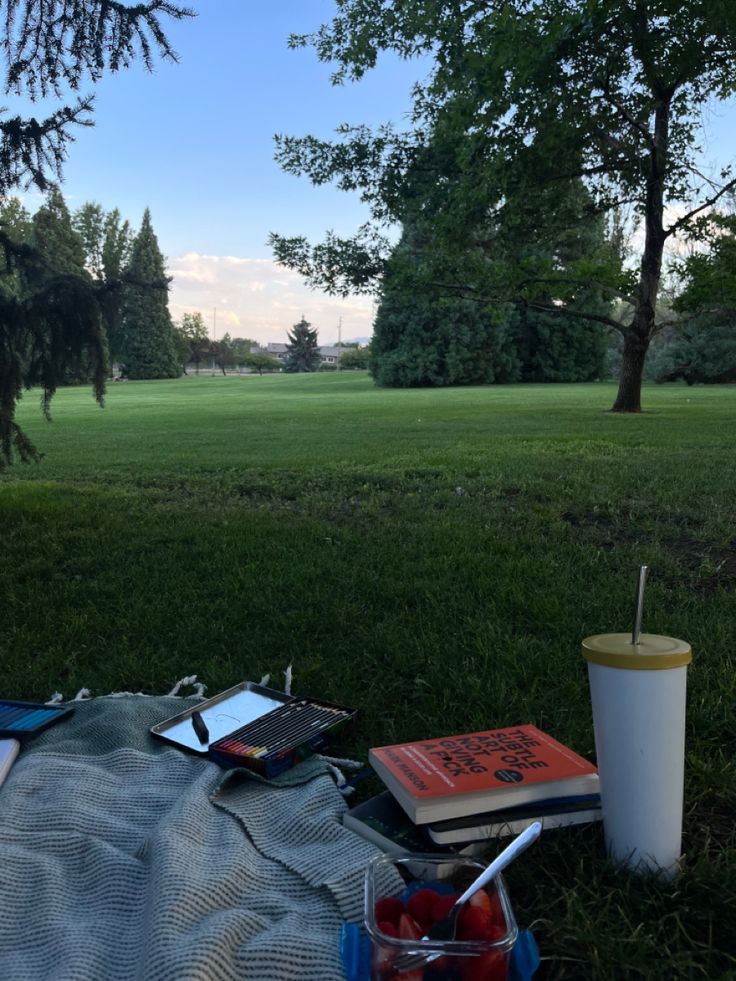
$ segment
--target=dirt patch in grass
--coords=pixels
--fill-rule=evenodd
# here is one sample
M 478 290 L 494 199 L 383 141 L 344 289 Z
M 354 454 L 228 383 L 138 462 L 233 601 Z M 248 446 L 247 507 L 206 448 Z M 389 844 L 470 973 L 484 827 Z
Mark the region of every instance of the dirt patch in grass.
M 736 589 L 736 538 L 722 545 L 695 536 L 705 523 L 701 517 L 688 513 L 666 515 L 666 525 L 662 528 L 661 515 L 655 511 L 622 511 L 614 516 L 607 512 L 567 510 L 560 515 L 561 520 L 570 526 L 577 541 L 608 552 L 620 545 L 635 543 L 659 546 L 671 560 L 676 571 L 662 571 L 661 577 L 669 586 L 684 586 L 704 592 Z M 656 518 L 659 523 L 656 527 L 653 523 Z
M 736 587 L 736 538 L 725 545 L 709 544 L 698 540 L 687 538 L 668 540 L 665 545 L 670 554 L 674 556 L 679 566 L 687 572 L 692 587 L 708 593 L 721 589 L 732 590 Z
M 636 541 L 643 537 L 641 533 L 637 534 L 629 523 L 614 520 L 609 514 L 590 511 L 578 512 L 570 510 L 561 513 L 561 519 L 572 528 L 578 541 L 606 551 L 612 550 L 618 545 Z

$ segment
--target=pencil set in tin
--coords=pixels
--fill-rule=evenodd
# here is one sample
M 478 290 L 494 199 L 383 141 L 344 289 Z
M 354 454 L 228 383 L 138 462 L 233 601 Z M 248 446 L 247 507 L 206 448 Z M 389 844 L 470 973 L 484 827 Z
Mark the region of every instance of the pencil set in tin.
M 354 714 L 351 710 L 308 698 L 301 698 L 272 711 L 262 718 L 251 723 L 210 745 L 210 756 L 228 765 L 244 766 L 268 777 L 287 769 L 301 760 L 327 746 L 331 736 L 350 721 Z
M 353 709 L 309 697 L 293 697 L 247 682 L 229 690 L 153 727 L 152 734 L 182 748 L 208 756 L 225 767 L 245 767 L 265 777 L 271 777 L 290 768 L 303 759 L 326 748 L 333 736 L 353 723 L 356 713 Z

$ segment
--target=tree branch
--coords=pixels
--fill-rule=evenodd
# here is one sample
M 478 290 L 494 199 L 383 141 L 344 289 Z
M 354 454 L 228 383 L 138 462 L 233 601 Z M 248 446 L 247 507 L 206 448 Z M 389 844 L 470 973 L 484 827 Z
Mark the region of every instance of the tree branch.
M 725 194 L 736 187 L 736 178 L 734 178 L 720 189 L 717 193 L 706 200 L 676 221 L 664 231 L 664 237 L 666 238 L 674 234 L 685 225 L 696 215 L 714 204 Z
M 526 306 L 543 312 L 555 314 L 559 316 L 568 316 L 577 319 L 583 319 L 603 324 L 623 333 L 626 329 L 625 325 L 605 315 L 585 312 L 570 309 L 568 306 L 551 304 L 545 304 L 538 301 L 532 301 L 522 300 L 521 302 Z
M 724 185 L 719 184 L 715 179 L 709 177 L 693 164 L 687 165 L 687 169 L 701 179 L 704 183 L 709 184 L 712 189 L 720 188 Z M 725 177 L 725 174 L 721 175 Z
M 551 277 L 547 278 L 541 277 L 533 277 L 519 282 L 518 286 L 531 285 L 535 283 L 546 284 L 562 284 L 586 287 L 587 286 L 597 289 L 608 295 L 625 301 L 634 307 L 637 302 L 635 298 L 615 288 L 591 279 L 582 280 L 566 277 Z
M 478 294 L 474 287 L 460 284 L 433 282 L 431 285 L 439 290 L 452 290 L 479 302 L 519 304 L 543 312 L 601 323 L 623 333 L 626 329 L 625 325 L 603 314 L 589 313 L 570 309 L 567 305 L 546 304 L 540 301 L 532 301 L 509 295 L 486 296 Z M 476 295 L 469 297 L 468 293 Z
M 623 104 L 611 94 L 609 86 L 609 80 L 606 78 L 606 82 L 600 86 L 602 95 L 598 98 L 609 104 L 628 122 L 630 126 L 638 131 L 645 139 L 650 148 L 655 149 L 655 143 L 654 136 L 646 126 L 635 118 Z
M 652 333 L 652 337 L 653 336 L 659 333 L 664 329 L 675 325 L 682 322 L 682 318 L 675 318 L 655 323 Z

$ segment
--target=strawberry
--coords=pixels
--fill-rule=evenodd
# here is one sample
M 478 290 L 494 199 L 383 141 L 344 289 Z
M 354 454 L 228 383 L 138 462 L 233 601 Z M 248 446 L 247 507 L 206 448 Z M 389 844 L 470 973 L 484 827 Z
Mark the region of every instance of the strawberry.
M 492 914 L 492 906 L 491 899 L 487 892 L 483 889 L 479 889 L 468 901 L 468 905 L 474 907 L 482 909 L 491 916 Z
M 442 919 L 449 914 L 450 910 L 459 897 L 459 894 L 452 894 L 450 895 L 436 895 L 435 902 L 432 908 L 432 923 L 435 923 Z
M 417 940 L 422 938 L 422 932 L 419 926 L 413 918 L 407 913 L 402 913 L 399 918 L 398 927 L 398 935 L 401 940 Z
M 491 915 L 494 922 L 506 930 L 507 925 L 501 902 L 500 896 L 498 892 L 494 891 L 491 897 Z
M 508 981 L 508 969 L 506 955 L 500 951 L 495 952 L 491 951 L 475 957 L 465 959 L 462 971 L 463 981 Z
M 434 890 L 427 888 L 419 890 L 411 895 L 406 904 L 406 911 L 419 925 L 424 932 L 431 926 L 434 921 L 433 916 L 433 908 L 439 897 Z
M 398 938 L 398 929 L 391 921 L 379 921 L 377 924 L 379 931 L 393 938 Z
M 399 918 L 404 912 L 404 906 L 401 900 L 396 897 L 383 897 L 376 903 L 374 911 L 374 918 L 377 923 L 382 922 L 389 922 L 398 928 Z
M 468 905 L 461 909 L 458 919 L 457 938 L 464 941 L 487 941 L 492 939 L 492 933 L 498 929 L 494 924 L 489 913 L 477 906 Z
M 505 918 L 502 907 L 499 893 L 495 888 L 490 895 L 484 890 L 480 890 L 473 895 L 468 902 L 468 905 L 484 909 L 496 923 L 505 927 Z
M 407 913 L 402 913 L 399 919 L 398 928 L 398 935 L 401 940 L 417 940 L 421 938 L 422 932 L 416 921 Z M 420 967 L 413 971 L 401 973 L 401 981 L 423 981 L 423 968 Z

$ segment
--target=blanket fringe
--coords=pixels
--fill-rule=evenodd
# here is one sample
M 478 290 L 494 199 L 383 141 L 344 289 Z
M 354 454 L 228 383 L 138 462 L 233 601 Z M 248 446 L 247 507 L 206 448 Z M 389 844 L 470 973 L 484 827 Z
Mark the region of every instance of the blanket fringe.
M 170 692 L 168 692 L 167 697 L 189 697 L 204 698 L 207 686 L 197 680 L 197 675 L 183 677 L 178 680 Z M 136 696 L 141 697 L 155 697 L 142 692 L 119 691 L 110 693 L 106 697 L 116 698 Z M 293 678 L 292 666 L 290 663 L 284 672 L 285 681 L 284 688 L 284 693 L 290 696 Z M 88 700 L 92 697 L 90 689 L 84 687 L 78 691 L 73 700 L 77 702 Z M 61 692 L 55 691 L 45 704 L 52 705 L 63 703 L 65 699 Z M 196 690 L 194 695 L 184 696 L 180 694 L 181 689 L 190 686 Z M 270 674 L 265 674 L 258 683 L 262 686 L 268 686 L 270 679 Z
M 191 686 L 196 689 L 195 695 L 199 697 L 204 697 L 205 685 L 197 681 L 197 675 L 191 675 L 183 678 L 179 680 L 168 694 L 169 697 L 178 696 L 179 692 L 182 687 Z
M 355 787 L 349 784 L 341 768 L 352 770 L 356 770 L 361 769 L 363 764 L 357 761 L 347 759 L 331 757 L 320 754 L 318 754 L 319 758 L 325 763 L 328 770 L 335 780 L 338 789 L 343 797 L 348 797 L 354 792 Z

